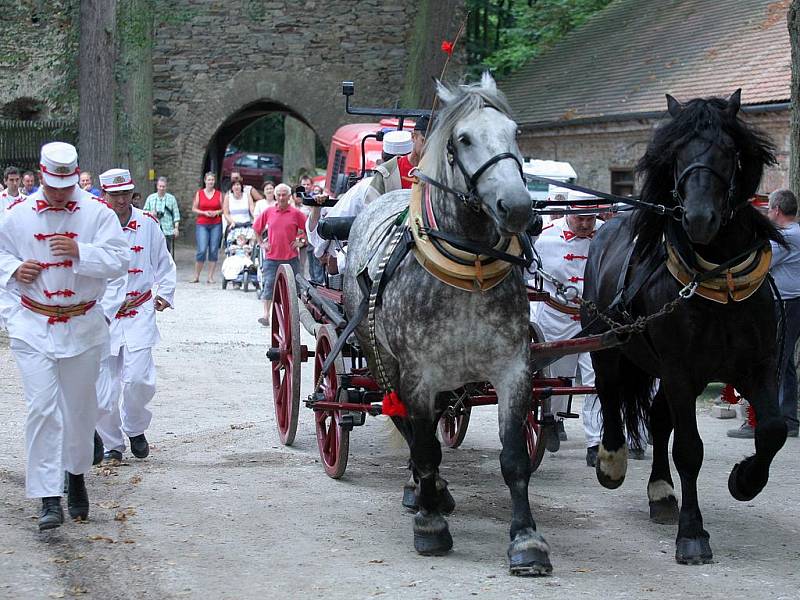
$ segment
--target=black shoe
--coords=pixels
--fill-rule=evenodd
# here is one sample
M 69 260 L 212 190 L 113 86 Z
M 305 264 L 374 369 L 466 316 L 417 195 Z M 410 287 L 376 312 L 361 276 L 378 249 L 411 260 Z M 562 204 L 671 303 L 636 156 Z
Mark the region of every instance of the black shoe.
M 567 435 L 565 431 L 564 425 L 564 421 L 559 419 L 558 424 L 558 433 L 559 441 L 564 442 L 562 441 L 567 441 Z
M 38 522 L 39 531 L 42 531 L 56 528 L 63 524 L 64 519 L 63 510 L 61 506 L 61 499 L 58 495 L 54 497 L 46 497 L 42 498 L 42 506 Z
M 134 456 L 141 459 L 146 458 L 149 454 L 149 445 L 144 433 L 130 438 L 129 437 L 131 451 Z
M 93 467 L 99 464 L 103 461 L 104 453 L 104 448 L 102 440 L 97 431 L 95 430 L 94 434 Z
M 104 460 L 107 462 L 114 461 L 121 462 L 123 457 L 122 452 L 115 450 L 109 450 L 104 453 Z
M 544 436 L 545 447 L 548 452 L 555 453 L 560 449 L 560 442 L 557 425 L 553 422 L 552 426 L 542 426 L 541 431 Z
M 587 448 L 586 457 L 586 463 L 588 467 L 594 467 L 596 466 L 599 449 L 599 445 L 595 445 Z
M 83 474 L 77 475 L 67 472 L 68 488 L 68 511 L 71 518 L 75 520 L 80 520 L 84 521 L 88 519 L 89 509 L 89 501 Z

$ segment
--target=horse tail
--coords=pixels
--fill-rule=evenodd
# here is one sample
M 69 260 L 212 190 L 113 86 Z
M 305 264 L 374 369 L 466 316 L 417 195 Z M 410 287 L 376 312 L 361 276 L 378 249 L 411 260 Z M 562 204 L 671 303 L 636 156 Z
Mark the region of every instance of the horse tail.
M 646 448 L 647 442 L 647 432 L 649 428 L 649 418 L 651 402 L 656 390 L 656 378 L 645 372 L 621 354 L 619 365 L 619 383 L 618 392 L 624 422 L 629 440 L 638 448 Z

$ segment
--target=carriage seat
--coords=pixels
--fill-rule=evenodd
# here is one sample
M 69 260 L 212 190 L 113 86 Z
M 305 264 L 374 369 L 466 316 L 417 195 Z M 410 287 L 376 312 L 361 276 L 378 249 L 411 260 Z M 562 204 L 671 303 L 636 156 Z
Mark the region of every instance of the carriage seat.
M 346 217 L 329 217 L 320 219 L 317 228 L 317 232 L 320 237 L 327 240 L 344 240 L 348 239 L 350 230 L 355 219 L 354 215 Z

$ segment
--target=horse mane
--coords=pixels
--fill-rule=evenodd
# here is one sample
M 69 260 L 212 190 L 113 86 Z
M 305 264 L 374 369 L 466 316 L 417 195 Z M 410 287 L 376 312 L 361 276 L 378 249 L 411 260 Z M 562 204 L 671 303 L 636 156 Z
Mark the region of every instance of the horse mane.
M 450 185 L 452 169 L 447 161 L 448 143 L 457 123 L 469 115 L 487 106 L 493 107 L 511 119 L 511 109 L 504 94 L 498 90 L 491 77 L 486 72 L 480 82 L 455 86 L 438 82 L 438 94 L 442 102 L 442 107 L 435 115 L 434 127 L 426 139 L 420 167 L 425 174 L 434 179 Z
M 641 199 L 645 202 L 670 206 L 676 203 L 671 193 L 674 186 L 674 164 L 678 151 L 691 140 L 700 137 L 712 142 L 718 142 L 723 132 L 731 138 L 739 155 L 739 166 L 736 179 L 736 192 L 733 202 L 737 205 L 751 198 L 757 191 L 765 166 L 776 165 L 775 149 L 766 134 L 744 122 L 737 114 L 732 114 L 727 100 L 716 97 L 702 99 L 694 99 L 682 105 L 682 110 L 678 115 L 657 128 L 644 156 L 639 160 L 636 169 L 638 175 L 642 177 Z M 633 231 L 645 246 L 652 247 L 659 244 L 668 220 L 672 217 L 657 214 L 649 210 L 637 209 L 633 216 Z M 756 209 L 748 205 L 739 210 L 738 217 L 748 221 L 758 239 L 769 239 L 784 245 L 783 237 L 772 223 Z

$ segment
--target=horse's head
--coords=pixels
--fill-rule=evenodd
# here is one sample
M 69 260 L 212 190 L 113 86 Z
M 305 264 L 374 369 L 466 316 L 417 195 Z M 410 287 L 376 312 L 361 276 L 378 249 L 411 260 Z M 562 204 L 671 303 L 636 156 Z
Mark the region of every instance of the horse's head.
M 433 163 L 439 177 L 447 180 L 452 188 L 465 191 L 469 205 L 488 214 L 501 236 L 524 232 L 532 216 L 532 203 L 522 176 L 521 154 L 516 142 L 517 125 L 510 117 L 510 110 L 502 93 L 498 91 L 492 76 L 485 72 L 480 83 L 452 88 L 437 81 L 437 92 L 443 106 L 437 117 L 437 124 L 426 145 L 424 166 Z M 447 162 L 441 162 L 442 156 Z

